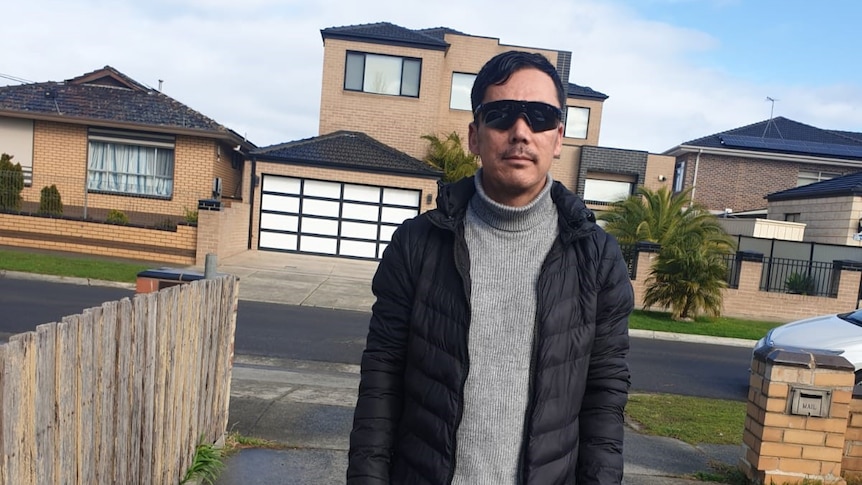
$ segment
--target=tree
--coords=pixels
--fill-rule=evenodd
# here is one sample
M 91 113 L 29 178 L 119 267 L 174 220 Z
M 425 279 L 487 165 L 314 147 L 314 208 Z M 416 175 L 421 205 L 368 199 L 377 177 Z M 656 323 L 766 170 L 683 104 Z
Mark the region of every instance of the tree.
M 646 308 L 657 305 L 670 308 L 672 319 L 694 319 L 701 311 L 714 316 L 720 316 L 722 301 L 722 289 L 726 288 L 726 256 L 732 254 L 735 248 L 733 240 L 724 230 L 715 216 L 702 206 L 690 201 L 690 189 L 674 195 L 665 187 L 655 192 L 642 186 L 635 195 L 613 204 L 610 210 L 600 215 L 599 219 L 605 221 L 605 228 L 623 244 L 634 244 L 640 241 L 658 243 L 662 247 L 647 279 L 643 303 Z
M 424 160 L 430 165 L 443 171 L 442 182 L 453 182 L 473 175 L 478 168 L 478 157 L 474 154 L 465 151 L 458 133 L 453 131 L 444 140 L 435 135 L 425 135 L 421 137 L 429 142 L 428 152 Z
M 0 155 L 0 209 L 5 209 L 20 210 L 21 202 L 21 193 L 24 187 L 24 177 L 22 168 L 19 163 L 12 164 L 13 156 L 2 152 Z

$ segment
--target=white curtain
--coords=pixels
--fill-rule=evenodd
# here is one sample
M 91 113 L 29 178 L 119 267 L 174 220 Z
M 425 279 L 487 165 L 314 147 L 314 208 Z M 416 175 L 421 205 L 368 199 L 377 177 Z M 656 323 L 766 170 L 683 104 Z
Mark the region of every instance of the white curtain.
M 88 165 L 88 190 L 168 197 L 172 196 L 173 150 L 163 148 L 90 141 L 90 157 Z

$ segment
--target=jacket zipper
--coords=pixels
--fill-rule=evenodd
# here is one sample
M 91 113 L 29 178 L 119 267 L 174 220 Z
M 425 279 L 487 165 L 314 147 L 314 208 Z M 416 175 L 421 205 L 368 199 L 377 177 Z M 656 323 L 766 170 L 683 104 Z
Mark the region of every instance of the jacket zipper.
M 528 395 L 528 401 L 524 416 L 523 433 L 520 454 L 519 452 L 517 483 L 522 485 L 527 483 L 526 468 L 525 463 L 531 429 L 531 422 L 530 418 L 535 404 L 535 373 L 539 341 L 539 333 L 541 306 L 544 301 L 540 296 L 540 288 L 550 261 L 560 250 L 559 237 L 555 242 L 548 256 L 543 264 L 536 286 L 537 306 L 534 321 L 533 334 L 529 372 Z

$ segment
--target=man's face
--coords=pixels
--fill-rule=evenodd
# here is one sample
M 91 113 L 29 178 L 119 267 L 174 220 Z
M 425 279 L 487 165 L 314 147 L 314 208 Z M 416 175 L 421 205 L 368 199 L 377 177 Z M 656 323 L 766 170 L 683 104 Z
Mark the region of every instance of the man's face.
M 471 152 L 480 156 L 482 167 L 482 186 L 488 196 L 496 202 L 511 206 L 523 206 L 532 201 L 543 189 L 552 160 L 561 153 L 563 128 L 561 123 L 557 123 L 555 128 L 545 131 L 533 132 L 527 120 L 521 115 L 507 130 L 487 126 L 480 115 L 479 120 L 469 125 L 469 147 Z M 555 107 L 559 105 L 555 85 L 551 77 L 535 68 L 524 68 L 513 73 L 504 84 L 488 86 L 482 105 L 501 100 L 534 101 L 546 103 Z

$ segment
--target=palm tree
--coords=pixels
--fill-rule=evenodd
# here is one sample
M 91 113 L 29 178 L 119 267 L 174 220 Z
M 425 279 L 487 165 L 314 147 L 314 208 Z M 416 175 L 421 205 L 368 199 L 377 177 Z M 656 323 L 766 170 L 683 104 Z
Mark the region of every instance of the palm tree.
M 443 182 L 453 182 L 473 175 L 478 168 L 478 156 L 465 151 L 458 133 L 453 131 L 444 140 L 435 135 L 423 135 L 422 138 L 430 142 L 427 154 L 424 160 L 430 165 L 443 171 Z
M 659 244 L 661 249 L 647 279 L 643 303 L 646 308 L 656 305 L 670 308 L 672 319 L 693 319 L 702 311 L 713 316 L 720 315 L 722 303 L 722 290 L 727 287 L 725 257 L 734 252 L 734 243 L 711 213 L 702 206 L 691 201 L 688 190 L 673 195 L 666 187 L 655 191 L 640 186 L 636 195 L 613 204 L 610 210 L 600 215 L 599 219 L 605 221 L 605 228 L 624 245 L 645 241 Z

